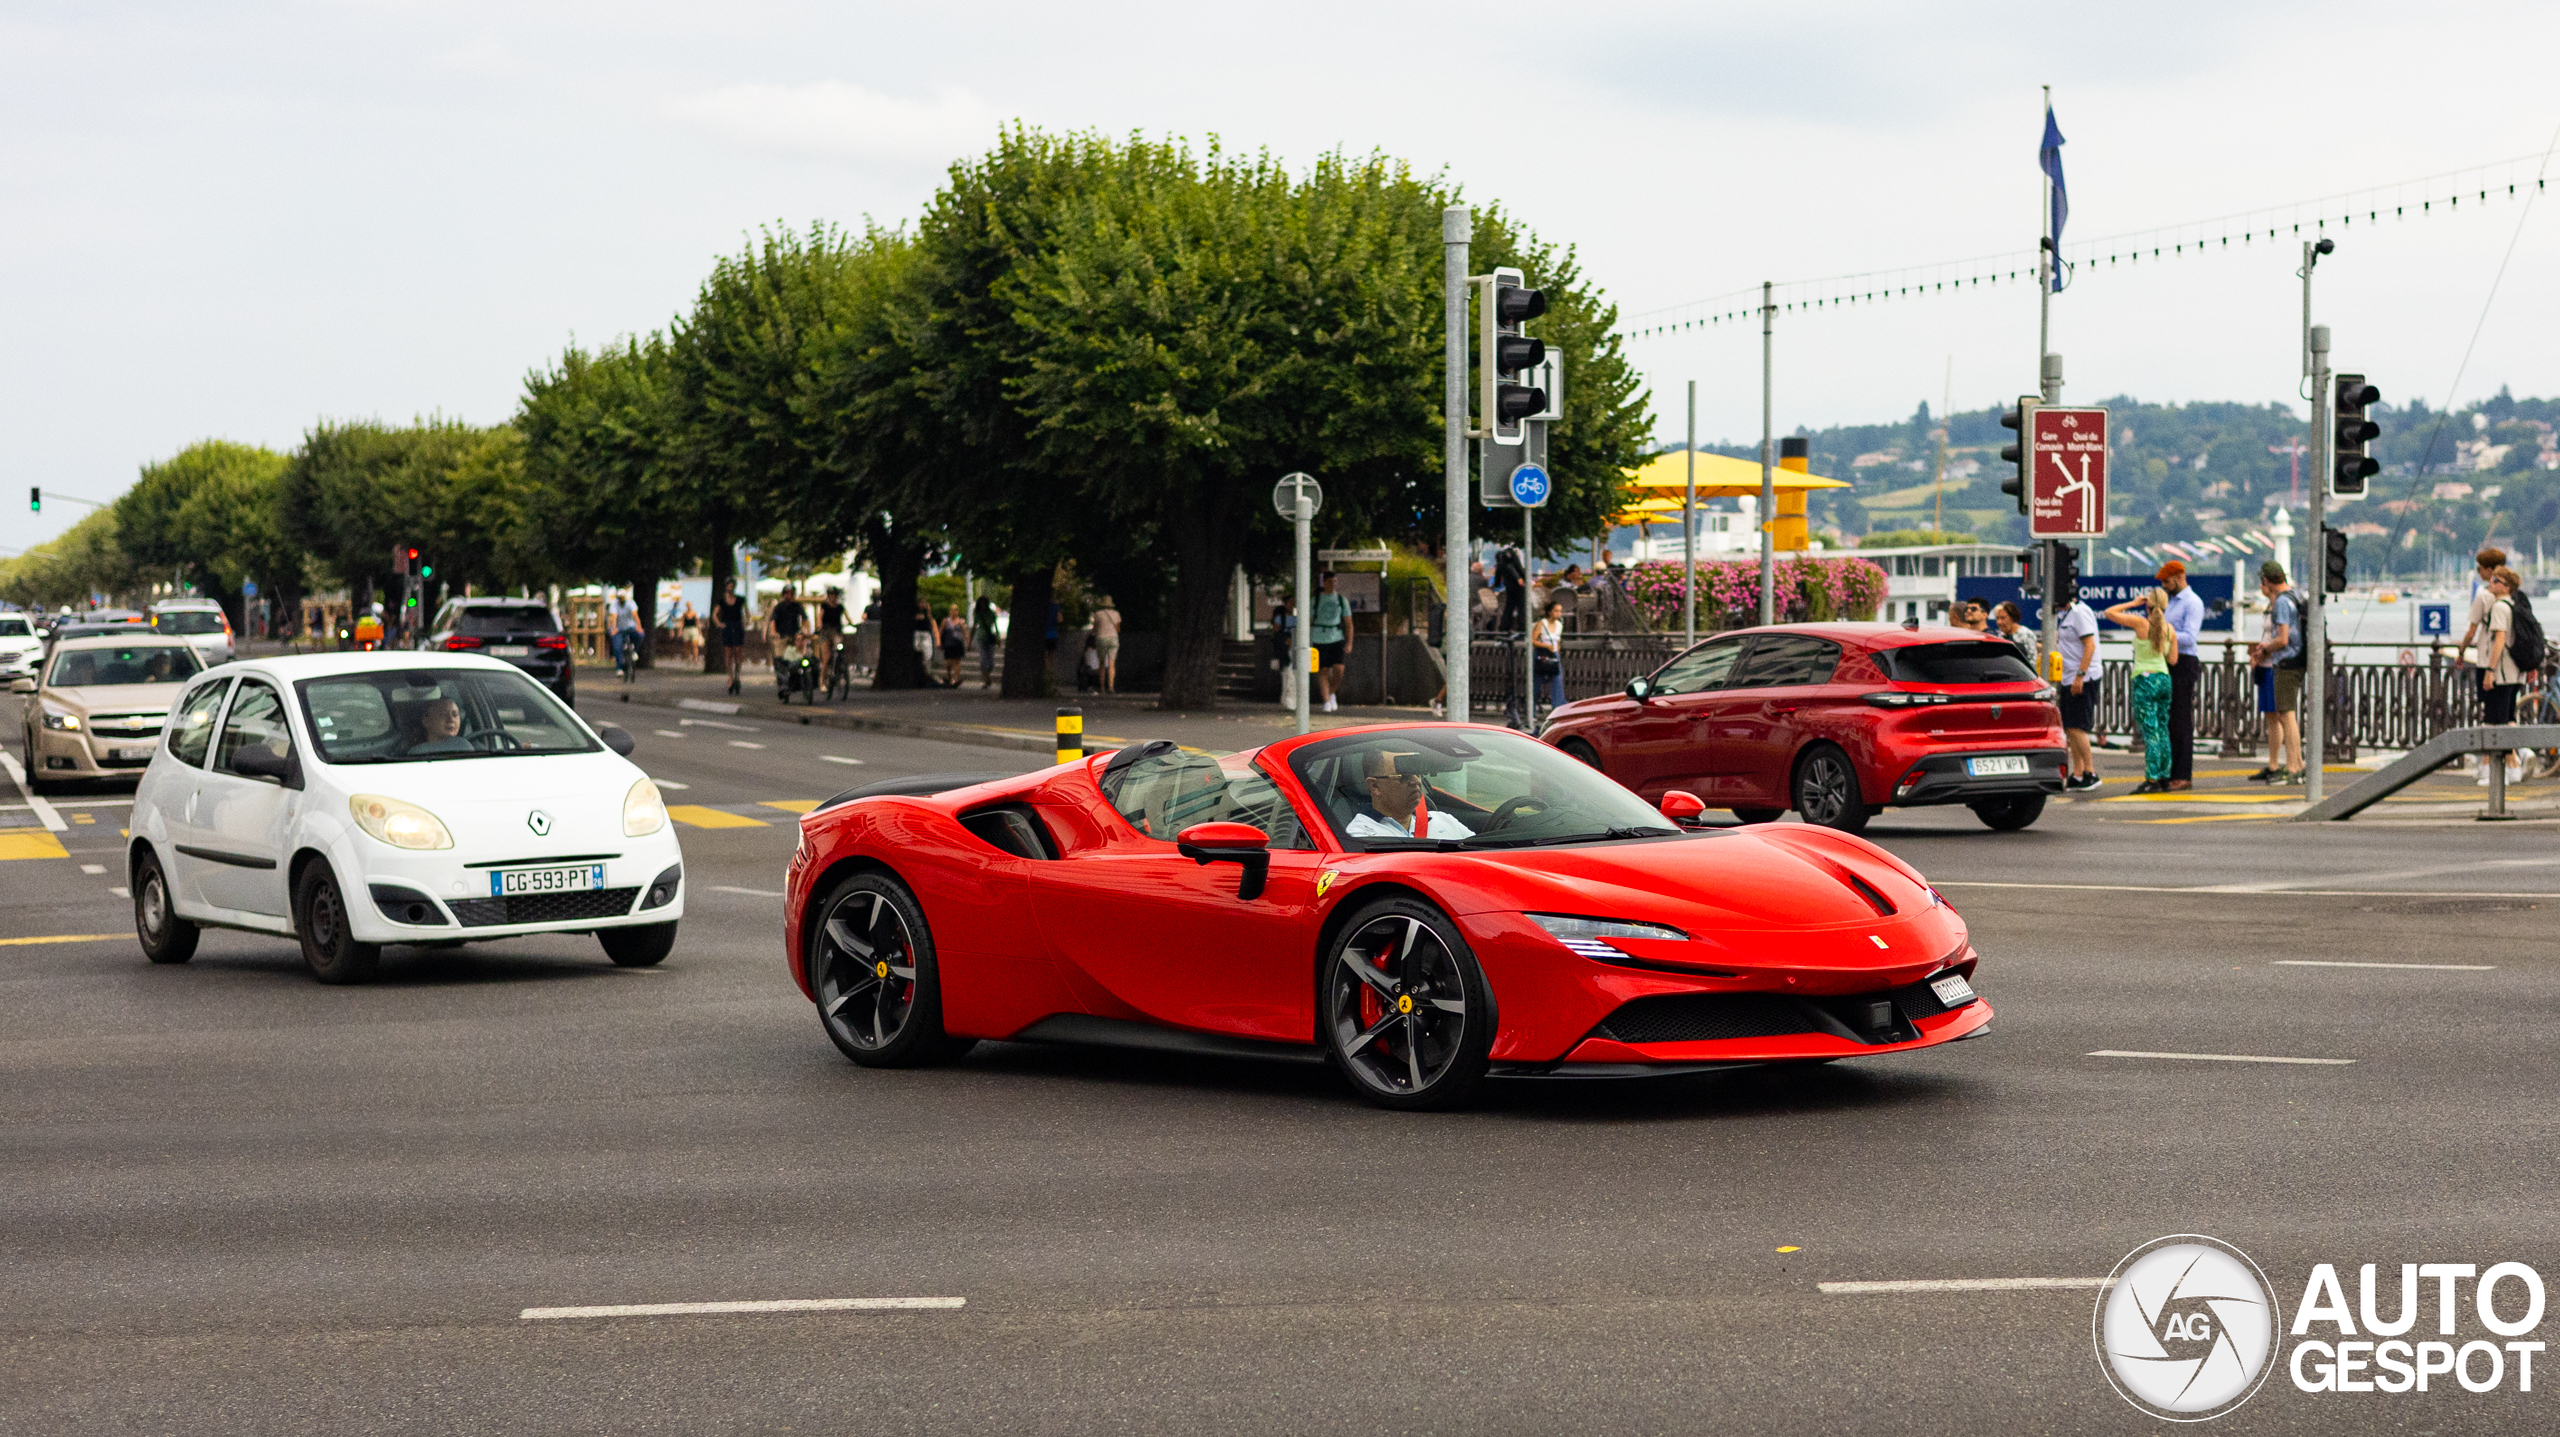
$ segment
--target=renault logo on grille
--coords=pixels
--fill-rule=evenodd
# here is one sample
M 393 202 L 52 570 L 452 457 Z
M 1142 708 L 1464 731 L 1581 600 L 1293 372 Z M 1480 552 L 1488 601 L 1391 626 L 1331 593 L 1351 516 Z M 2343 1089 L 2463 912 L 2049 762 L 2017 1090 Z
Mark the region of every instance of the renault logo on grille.
M 536 809 L 528 813 L 527 822 L 532 832 L 538 836 L 547 836 L 552 826 L 552 820 L 546 812 Z

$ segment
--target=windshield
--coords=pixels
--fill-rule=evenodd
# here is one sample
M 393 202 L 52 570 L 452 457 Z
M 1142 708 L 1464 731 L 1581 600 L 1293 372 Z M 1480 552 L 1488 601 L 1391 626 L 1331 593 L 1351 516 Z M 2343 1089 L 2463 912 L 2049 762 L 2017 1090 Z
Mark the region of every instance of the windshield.
M 1883 650 L 1875 656 L 1890 679 L 1901 682 L 1951 685 L 2032 682 L 2035 677 L 2016 646 L 2005 641 L 1974 640 L 1909 645 Z
M 153 627 L 158 632 L 175 635 L 194 635 L 224 632 L 225 626 L 221 613 L 211 610 L 178 610 L 160 612 L 154 616 Z
M 1488 727 L 1410 727 L 1314 742 L 1291 752 L 1290 765 L 1338 838 L 1353 851 L 1432 844 L 1472 848 L 1519 847 L 1677 834 L 1680 830 L 1626 788 L 1558 750 L 1521 734 Z
M 558 632 L 559 626 L 547 606 L 536 604 L 499 606 L 479 605 L 457 608 L 452 617 L 452 632 L 466 636 L 489 637 L 526 632 L 549 633 Z
M 32 631 L 27 621 L 23 618 L 12 616 L 0 616 L 0 638 L 31 637 Z
M 136 646 L 88 647 L 58 651 L 49 670 L 47 686 L 58 688 L 183 683 L 203 668 L 191 648 L 180 645 Z
M 321 759 L 332 764 L 415 762 L 596 751 L 598 746 L 580 722 L 546 692 L 517 672 L 443 669 L 377 671 L 301 681 L 296 686 Z

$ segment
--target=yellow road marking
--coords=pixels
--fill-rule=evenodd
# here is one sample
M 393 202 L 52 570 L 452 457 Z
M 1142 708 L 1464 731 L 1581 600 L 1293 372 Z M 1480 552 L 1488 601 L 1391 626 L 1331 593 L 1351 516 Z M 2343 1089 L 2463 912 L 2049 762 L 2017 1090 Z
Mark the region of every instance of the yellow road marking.
M 2219 821 L 2275 821 L 2276 816 L 2254 813 L 2224 813 L 2141 820 L 2124 820 L 2133 822 L 2153 824 L 2178 824 Z
M 2184 790 L 2147 794 L 2126 794 L 2099 800 L 2110 803 L 2137 802 L 2187 803 L 2274 803 L 2300 800 L 2298 795 L 2279 792 L 2252 793 L 2215 791 Z
M 670 805 L 667 809 L 668 816 L 675 821 L 691 826 L 708 829 L 769 826 L 765 821 L 727 812 L 701 805 Z
M 0 830 L 0 861 L 22 859 L 68 858 L 67 851 L 53 833 L 39 828 Z
M 15 946 L 109 941 L 133 936 L 123 933 L 109 934 L 77 934 L 8 938 L 0 938 L 0 946 Z
M 796 814 L 804 814 L 814 811 L 820 801 L 816 800 L 769 800 L 761 801 L 758 805 Z

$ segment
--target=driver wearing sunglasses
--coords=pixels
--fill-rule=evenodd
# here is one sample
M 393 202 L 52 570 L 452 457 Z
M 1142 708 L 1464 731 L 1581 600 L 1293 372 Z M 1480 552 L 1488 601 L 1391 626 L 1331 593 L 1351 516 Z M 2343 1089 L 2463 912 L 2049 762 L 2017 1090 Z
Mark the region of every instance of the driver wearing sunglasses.
M 1433 839 L 1464 839 L 1474 836 L 1474 831 L 1451 814 L 1428 806 L 1429 791 L 1423 775 L 1399 772 L 1397 754 L 1372 750 L 1361 759 L 1370 805 L 1353 815 L 1344 832 L 1354 838 L 1393 838 L 1417 836 L 1417 818 L 1427 815 L 1426 826 L 1419 835 Z

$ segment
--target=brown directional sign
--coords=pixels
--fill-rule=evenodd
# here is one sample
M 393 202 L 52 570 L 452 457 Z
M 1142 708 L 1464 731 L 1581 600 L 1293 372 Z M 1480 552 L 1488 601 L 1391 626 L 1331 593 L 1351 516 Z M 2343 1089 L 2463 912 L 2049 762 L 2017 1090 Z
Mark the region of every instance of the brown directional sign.
M 2099 537 L 2107 533 L 2108 410 L 2101 408 L 2038 407 L 2031 410 L 2030 533 L 2035 538 Z

